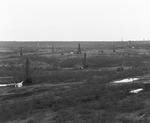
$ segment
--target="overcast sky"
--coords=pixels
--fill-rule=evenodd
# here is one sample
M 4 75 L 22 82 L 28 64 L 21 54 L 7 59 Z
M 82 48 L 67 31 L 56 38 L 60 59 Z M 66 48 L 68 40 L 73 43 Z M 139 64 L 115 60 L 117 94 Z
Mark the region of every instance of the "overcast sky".
M 150 0 L 0 0 L 0 40 L 43 40 L 58 41 L 63 40 L 67 41 L 72 40 L 94 41 L 119 40 L 133 40 L 150 39 Z

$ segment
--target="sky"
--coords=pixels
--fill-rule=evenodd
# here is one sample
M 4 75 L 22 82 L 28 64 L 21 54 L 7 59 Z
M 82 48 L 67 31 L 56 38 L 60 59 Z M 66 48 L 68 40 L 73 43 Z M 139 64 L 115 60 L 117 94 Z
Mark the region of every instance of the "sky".
M 150 39 L 150 0 L 0 0 L 0 41 L 13 40 L 11 41 L 18 40 L 18 41 L 25 40 L 35 40 L 58 41 L 106 41 L 135 40 L 144 40 Z

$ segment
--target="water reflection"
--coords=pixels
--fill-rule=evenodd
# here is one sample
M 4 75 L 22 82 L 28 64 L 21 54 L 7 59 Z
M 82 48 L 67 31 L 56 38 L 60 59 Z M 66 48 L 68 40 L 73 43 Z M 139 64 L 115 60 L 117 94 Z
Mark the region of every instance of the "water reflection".
M 131 90 L 130 93 L 138 93 L 144 90 L 142 89 L 144 88 L 138 88 L 140 89 Z
M 119 83 L 129 83 L 140 79 L 138 78 L 129 78 L 125 79 L 119 80 L 112 82 L 116 84 Z

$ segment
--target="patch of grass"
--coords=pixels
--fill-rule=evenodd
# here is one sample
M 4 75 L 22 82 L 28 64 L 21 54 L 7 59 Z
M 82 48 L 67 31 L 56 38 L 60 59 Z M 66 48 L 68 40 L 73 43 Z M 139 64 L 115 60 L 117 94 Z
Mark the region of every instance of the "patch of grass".
M 138 96 L 129 94 L 129 90 L 143 86 L 140 84 L 130 84 L 122 86 L 108 86 L 108 83 L 113 80 L 122 79 L 128 77 L 132 77 L 145 74 L 145 73 L 149 72 L 149 66 L 141 64 L 144 61 L 149 59 L 149 57 L 111 57 L 107 56 L 105 57 L 88 57 L 87 62 L 90 67 L 102 67 L 117 66 L 123 63 L 124 65 L 129 66 L 133 66 L 133 68 L 119 73 L 115 71 L 101 71 L 86 69 L 88 70 L 55 70 L 45 69 L 41 67 L 35 69 L 31 67 L 32 75 L 32 79 L 34 83 L 50 83 L 73 82 L 83 81 L 86 82 L 85 84 L 73 87 L 68 91 L 62 90 L 58 88 L 54 91 L 54 94 L 51 94 L 52 91 L 46 90 L 50 93 L 43 95 L 43 90 L 37 90 L 32 93 L 26 93 L 6 98 L 1 102 L 0 107 L 0 121 L 4 122 L 8 120 L 13 120 L 18 118 L 25 118 L 32 114 L 34 111 L 42 109 L 51 109 L 59 114 L 55 118 L 56 122 L 76 121 L 76 123 L 80 121 L 87 123 L 96 122 L 110 123 L 115 121 L 114 117 L 116 112 L 121 113 L 127 112 L 128 113 L 139 110 L 144 108 L 144 106 L 142 98 Z M 33 63 L 37 61 L 53 65 L 64 67 L 73 67 L 78 64 L 81 64 L 82 60 L 81 56 L 78 58 L 66 59 L 60 64 L 58 58 L 41 56 L 37 55 L 38 56 L 29 56 Z M 10 67 L 11 72 L 8 74 L 19 75 L 22 67 L 25 66 L 18 67 L 14 65 L 21 63 L 17 61 L 15 62 L 10 62 L 11 68 Z M 7 70 L 3 67 L 2 72 L 0 69 L 0 73 L 6 74 Z M 41 96 L 37 95 L 36 97 L 37 92 L 41 92 Z M 106 113 L 96 113 L 102 110 Z M 122 122 L 128 122 L 123 119 Z M 74 106 L 74 110 L 70 109 Z M 29 99 L 24 98 L 29 96 Z M 18 96 L 21 99 L 17 99 Z M 108 113 L 112 111 L 114 113 Z M 34 122 L 33 120 L 28 122 Z

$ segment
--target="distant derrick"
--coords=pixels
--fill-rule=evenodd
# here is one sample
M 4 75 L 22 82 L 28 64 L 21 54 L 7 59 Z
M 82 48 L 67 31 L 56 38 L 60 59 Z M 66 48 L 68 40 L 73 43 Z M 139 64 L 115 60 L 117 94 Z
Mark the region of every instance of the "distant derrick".
M 84 69 L 88 68 L 86 56 L 86 53 L 84 53 L 84 54 L 83 67 Z
M 80 44 L 79 42 L 78 47 L 77 54 L 81 54 L 81 49 Z
M 27 57 L 26 62 L 25 74 L 24 83 L 22 84 L 27 85 L 31 85 L 32 84 L 32 80 L 30 70 L 30 63 L 28 58 Z
M 115 47 L 114 41 L 113 43 L 113 52 L 116 52 Z

